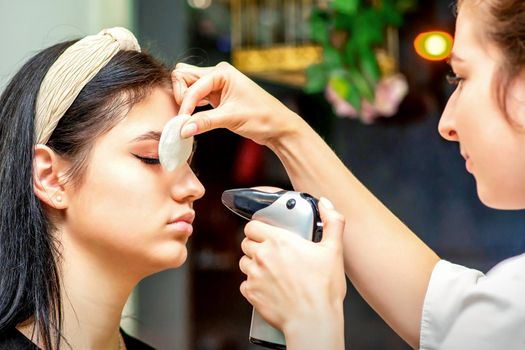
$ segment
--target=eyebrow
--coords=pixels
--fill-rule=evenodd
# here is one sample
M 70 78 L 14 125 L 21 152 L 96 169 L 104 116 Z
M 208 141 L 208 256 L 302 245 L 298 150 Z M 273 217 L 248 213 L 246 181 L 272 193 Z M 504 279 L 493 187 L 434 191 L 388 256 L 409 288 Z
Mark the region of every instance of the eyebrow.
M 131 142 L 135 142 L 148 140 L 159 141 L 161 136 L 161 132 L 155 131 L 149 131 L 137 137 L 130 141 Z
M 448 61 L 448 63 L 456 62 L 460 63 L 464 62 L 464 59 L 457 55 L 456 53 L 452 52 L 451 53 L 447 61 Z

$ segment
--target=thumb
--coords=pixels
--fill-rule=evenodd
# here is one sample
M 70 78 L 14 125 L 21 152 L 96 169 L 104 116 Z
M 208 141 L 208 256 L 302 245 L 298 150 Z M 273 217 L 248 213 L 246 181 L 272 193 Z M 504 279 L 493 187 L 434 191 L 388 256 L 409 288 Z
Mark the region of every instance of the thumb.
M 321 242 L 326 243 L 330 242 L 338 245 L 342 245 L 342 237 L 345 225 L 345 219 L 343 215 L 336 211 L 332 203 L 325 197 L 321 197 L 319 201 L 319 207 L 321 219 L 323 223 L 323 237 Z

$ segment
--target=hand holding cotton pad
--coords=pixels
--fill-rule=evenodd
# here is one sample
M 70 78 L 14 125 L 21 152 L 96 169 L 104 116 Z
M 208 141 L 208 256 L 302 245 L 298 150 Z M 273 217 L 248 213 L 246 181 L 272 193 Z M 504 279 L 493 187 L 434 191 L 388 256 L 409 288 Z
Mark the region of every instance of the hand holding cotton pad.
M 168 171 L 173 171 L 188 161 L 191 154 L 193 146 L 193 136 L 188 138 L 181 138 L 181 129 L 184 124 L 190 117 L 190 115 L 180 115 L 172 118 L 165 126 L 162 132 L 159 143 L 159 160 L 164 169 Z

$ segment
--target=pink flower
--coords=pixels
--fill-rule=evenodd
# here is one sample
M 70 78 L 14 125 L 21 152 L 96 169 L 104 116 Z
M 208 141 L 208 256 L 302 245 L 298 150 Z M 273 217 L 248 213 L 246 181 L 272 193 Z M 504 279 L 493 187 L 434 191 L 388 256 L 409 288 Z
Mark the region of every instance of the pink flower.
M 341 117 L 348 117 L 352 119 L 360 118 L 363 123 L 370 124 L 379 117 L 390 117 L 396 114 L 400 104 L 408 92 L 408 84 L 405 78 L 401 73 L 384 78 L 379 81 L 375 89 L 375 98 L 373 104 L 363 99 L 360 113 L 347 101 L 339 96 L 333 88 L 329 84 L 325 90 L 325 97 L 332 105 L 335 114 Z
M 379 114 L 385 117 L 390 117 L 396 114 L 397 111 L 400 104 L 408 92 L 408 84 L 405 78 L 402 74 L 396 74 L 380 80 L 376 88 L 374 106 L 377 110 Z
M 357 118 L 357 112 L 353 106 L 347 101 L 339 96 L 331 86 L 327 84 L 327 88 L 325 90 L 325 97 L 327 101 L 331 103 L 335 114 L 342 117 L 348 117 L 352 119 Z

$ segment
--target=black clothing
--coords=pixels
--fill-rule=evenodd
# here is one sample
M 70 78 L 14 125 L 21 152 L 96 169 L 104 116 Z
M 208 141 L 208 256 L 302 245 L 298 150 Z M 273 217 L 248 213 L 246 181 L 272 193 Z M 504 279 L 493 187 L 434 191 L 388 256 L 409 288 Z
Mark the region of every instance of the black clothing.
M 134 338 L 127 334 L 121 329 L 121 333 L 125 344 L 127 349 L 130 350 L 154 350 L 154 348 L 150 346 L 136 338 Z
M 1 332 L 0 333 L 0 350 L 42 350 L 33 343 L 15 328 Z M 155 349 L 137 339 L 132 337 L 127 334 L 121 329 L 122 337 L 127 350 L 153 350 Z

